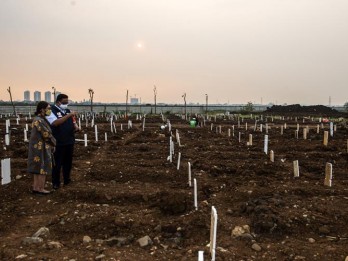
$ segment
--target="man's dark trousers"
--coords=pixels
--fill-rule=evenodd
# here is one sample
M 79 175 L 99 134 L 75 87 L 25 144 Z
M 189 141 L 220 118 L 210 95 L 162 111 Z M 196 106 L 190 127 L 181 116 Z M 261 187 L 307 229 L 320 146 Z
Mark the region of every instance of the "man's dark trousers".
M 60 178 L 61 168 L 63 171 L 64 184 L 66 185 L 70 183 L 70 176 L 72 165 L 73 154 L 74 146 L 73 144 L 69 145 L 57 146 L 54 154 L 54 164 L 52 174 L 52 182 L 53 186 L 59 187 L 60 185 Z

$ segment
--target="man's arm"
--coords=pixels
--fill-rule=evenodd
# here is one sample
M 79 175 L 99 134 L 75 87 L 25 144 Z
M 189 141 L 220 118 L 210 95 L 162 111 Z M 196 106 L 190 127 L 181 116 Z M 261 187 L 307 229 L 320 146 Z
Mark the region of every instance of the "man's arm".
M 73 112 L 70 112 L 70 113 L 64 116 L 63 117 L 56 120 L 51 123 L 51 125 L 56 127 L 57 126 L 61 125 L 62 124 L 70 118 L 72 117 L 77 113 Z
M 58 119 L 52 112 L 50 116 L 46 116 L 46 118 L 52 126 L 58 126 L 62 124 L 71 117 L 77 114 L 74 112 L 70 112 L 70 113 L 66 115 L 61 118 Z

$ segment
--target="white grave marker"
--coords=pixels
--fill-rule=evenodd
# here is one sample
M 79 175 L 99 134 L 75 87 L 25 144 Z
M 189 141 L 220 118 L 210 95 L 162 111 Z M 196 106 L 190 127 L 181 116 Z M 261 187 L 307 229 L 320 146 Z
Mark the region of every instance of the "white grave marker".
M 270 150 L 270 161 L 273 162 L 274 162 L 274 151 L 272 150 Z
M 306 140 L 307 138 L 307 128 L 303 128 L 303 139 Z
M 97 125 L 93 126 L 95 127 L 95 141 L 98 142 L 98 132 Z
M 204 251 L 198 251 L 198 261 L 204 261 Z
M 330 136 L 333 137 L 333 122 L 330 122 Z
M 197 181 L 194 177 L 194 204 L 195 210 L 198 210 L 198 206 L 197 195 Z
M 326 146 L 328 145 L 328 141 L 329 135 L 328 131 L 324 131 L 324 138 L 323 145 Z
M 267 154 L 268 154 L 268 135 L 265 135 L 264 140 L 264 153 Z
M 11 169 L 10 158 L 6 158 L 6 159 L 1 160 L 1 179 L 2 177 L 1 184 L 3 185 L 7 184 L 11 182 Z
M 253 138 L 252 139 L 252 134 L 249 134 L 249 146 L 252 146 Z
M 325 172 L 325 176 L 324 185 L 327 186 L 331 187 L 332 185 L 332 164 L 330 163 L 326 163 Z
M 188 183 L 190 188 L 192 185 L 191 169 L 191 164 L 192 163 L 188 162 Z
M 27 131 L 28 130 L 24 129 L 24 142 L 27 142 L 28 140 L 27 135 Z
M 296 161 L 293 161 L 294 175 L 294 177 L 299 177 L 299 164 L 298 160 L 294 160 Z
M 214 261 L 215 261 L 216 248 L 216 244 L 217 226 L 217 212 L 214 206 L 212 206 L 211 219 L 210 237 L 210 246 L 211 260 Z
M 181 169 L 180 168 L 181 154 L 181 152 L 179 152 L 178 155 L 177 166 L 177 170 Z
M 9 134 L 5 134 L 5 145 L 8 146 L 10 145 L 10 138 Z

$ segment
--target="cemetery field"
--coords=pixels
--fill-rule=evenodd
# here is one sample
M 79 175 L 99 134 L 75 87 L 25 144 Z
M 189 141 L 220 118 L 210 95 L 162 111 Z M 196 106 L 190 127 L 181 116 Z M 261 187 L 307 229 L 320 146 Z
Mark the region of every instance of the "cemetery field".
M 82 122 L 82 132 L 77 132 L 72 177 L 73 182 L 46 196 L 33 195 L 30 191 L 32 177 L 26 171 L 28 143 L 24 140 L 25 119 L 21 118 L 18 126 L 15 118 L 11 118 L 10 135 L 10 145 L 5 146 L 5 118 L 0 118 L 0 159 L 10 158 L 11 168 L 11 182 L 0 186 L 0 260 L 153 260 L 198 260 L 198 251 L 204 251 L 204 260 L 211 260 L 210 248 L 212 207 L 217 211 L 216 249 L 216 260 L 344 260 L 348 254 L 348 157 L 347 148 L 348 132 L 346 128 L 334 122 L 331 136 L 329 123 L 320 124 L 317 118 L 273 117 L 259 116 L 255 126 L 255 116 L 244 119 L 231 115 L 208 119 L 204 126 L 192 128 L 179 116 L 170 116 L 172 136 L 167 128 L 161 130 L 162 120 L 161 116 L 146 118 L 144 129 L 141 120 L 131 117 L 133 127 L 128 129 L 126 119 L 114 120 L 117 133 L 111 132 L 110 122 L 101 117 L 95 119 L 99 140 L 95 141 L 95 128 Z M 194 205 L 194 178 L 197 185 L 197 210 Z M 294 163 L 298 159 L 299 176 L 294 178 Z M 174 144 L 174 152 L 170 163 L 170 136 Z M 327 163 L 332 163 L 332 176 L 326 175 Z M 328 145 L 323 145 L 324 131 L 328 131 Z M 268 135 L 268 147 L 264 152 L 264 136 Z M 28 238 L 41 229 L 39 239 Z M 51 191 L 51 177 L 47 177 L 47 188 Z M 189 184 L 189 162 L 191 166 L 191 188 Z M 270 159 L 270 150 L 274 152 L 274 163 Z M 88 139 L 87 146 L 83 143 L 85 133 Z M 181 147 L 178 142 L 177 130 Z M 304 140 L 304 130 L 307 134 Z

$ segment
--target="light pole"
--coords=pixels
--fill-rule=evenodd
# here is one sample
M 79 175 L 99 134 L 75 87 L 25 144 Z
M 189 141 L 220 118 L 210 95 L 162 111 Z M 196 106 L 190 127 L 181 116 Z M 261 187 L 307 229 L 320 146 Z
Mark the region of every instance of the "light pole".
M 186 114 L 187 116 L 186 111 L 186 93 L 185 93 L 181 96 L 184 98 L 184 102 L 185 116 L 185 121 L 187 119 L 186 116 L 187 118 Z
M 153 88 L 154 96 L 155 110 L 155 115 L 156 113 L 156 102 L 157 92 L 157 88 L 154 84 L 154 90 Z
M 54 87 L 52 87 L 53 93 L 52 93 L 54 97 L 54 101 L 53 101 L 55 104 L 56 100 L 56 88 Z

